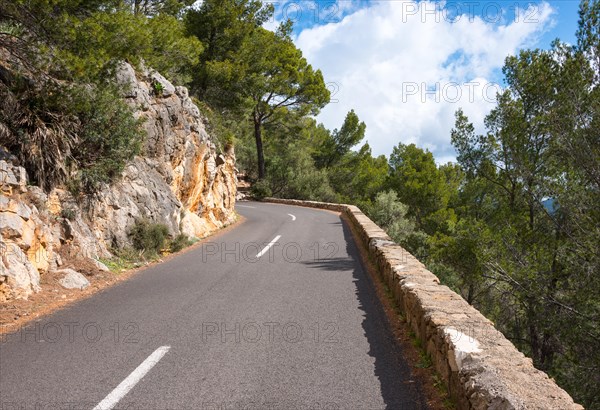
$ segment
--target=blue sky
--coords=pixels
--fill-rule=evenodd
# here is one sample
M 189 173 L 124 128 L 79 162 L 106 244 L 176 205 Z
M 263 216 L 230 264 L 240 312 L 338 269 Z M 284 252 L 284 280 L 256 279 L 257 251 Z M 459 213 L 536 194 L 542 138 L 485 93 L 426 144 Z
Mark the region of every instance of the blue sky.
M 556 38 L 560 38 L 563 42 L 574 43 L 576 42 L 575 34 L 577 30 L 578 12 L 579 2 L 575 0 L 562 0 L 558 1 L 549 1 L 549 3 L 556 11 L 555 17 L 556 23 L 554 27 L 543 37 L 539 46 L 542 48 L 546 48 L 550 42 Z
M 455 160 L 455 152 L 449 141 L 456 109 L 462 108 L 479 131 L 483 132 L 483 119 L 494 105 L 495 94 L 503 85 L 501 70 L 505 56 L 524 48 L 548 48 L 555 38 L 574 44 L 578 17 L 578 2 L 570 0 L 525 1 L 450 0 L 446 1 L 386 0 L 377 1 L 359 0 L 312 0 L 282 1 L 272 0 L 276 10 L 275 19 L 265 26 L 273 28 L 286 17 L 294 21 L 296 44 L 315 68 L 321 69 L 332 95 L 332 101 L 317 118 L 331 129 L 340 127 L 347 112 L 352 108 L 367 125 L 366 137 L 375 155 L 388 154 L 397 143 L 414 143 L 433 152 L 439 163 Z
M 280 1 L 274 0 L 269 2 L 275 6 L 276 11 L 275 19 L 280 21 L 285 17 L 294 20 L 294 30 L 296 35 L 306 29 L 316 26 L 339 22 L 345 17 L 359 10 L 384 1 L 396 1 L 392 0 L 373 1 L 369 0 L 338 0 Z M 579 2 L 575 0 L 551 0 L 546 1 L 557 12 L 554 16 L 555 22 L 541 39 L 539 47 L 546 48 L 556 37 L 566 42 L 575 42 L 575 34 L 577 27 Z M 529 4 L 539 4 L 541 1 L 512 1 L 508 0 L 492 1 L 464 0 L 442 2 L 447 5 L 448 15 L 458 10 L 470 10 L 472 15 L 485 15 L 490 21 L 498 19 L 496 12 L 500 7 L 506 15 L 507 20 L 515 18 L 515 5 L 525 8 Z M 535 13 L 529 15 L 522 13 L 522 19 L 535 18 Z

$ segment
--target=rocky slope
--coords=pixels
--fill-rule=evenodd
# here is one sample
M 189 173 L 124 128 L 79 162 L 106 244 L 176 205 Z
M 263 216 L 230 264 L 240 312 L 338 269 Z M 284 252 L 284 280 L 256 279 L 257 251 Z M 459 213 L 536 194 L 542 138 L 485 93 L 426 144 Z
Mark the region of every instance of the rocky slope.
M 129 65 L 123 64 L 118 71 L 117 78 L 127 102 L 134 108 L 136 116 L 142 119 L 147 138 L 143 155 L 135 158 L 127 165 L 120 180 L 102 189 L 96 198 L 83 209 L 67 191 L 57 188 L 48 193 L 37 187 L 27 185 L 27 173 L 8 152 L 0 150 L 0 299 L 25 298 L 40 289 L 40 275 L 59 269 L 73 259 L 83 259 L 100 270 L 106 268 L 96 259 L 111 256 L 110 248 L 129 246 L 128 232 L 137 219 L 144 218 L 167 225 L 172 236 L 182 233 L 191 237 L 203 237 L 234 220 L 234 208 L 236 193 L 235 155 L 232 147 L 227 147 L 224 153 L 218 154 L 213 139 L 207 134 L 202 117 L 184 87 L 175 87 L 157 72 L 147 69 L 137 72 Z

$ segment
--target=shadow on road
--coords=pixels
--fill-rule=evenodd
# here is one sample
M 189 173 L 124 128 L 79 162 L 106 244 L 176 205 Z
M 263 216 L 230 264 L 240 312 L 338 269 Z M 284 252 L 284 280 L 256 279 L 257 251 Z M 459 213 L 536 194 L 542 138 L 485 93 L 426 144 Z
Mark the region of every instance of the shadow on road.
M 403 356 L 401 348 L 391 329 L 384 310 L 378 298 L 373 284 L 362 262 L 352 234 L 347 224 L 340 219 L 346 244 L 347 257 L 333 258 L 302 262 L 309 267 L 326 271 L 352 271 L 358 300 L 365 316 L 362 325 L 370 347 L 369 354 L 375 361 L 375 375 L 380 382 L 382 397 L 386 404 L 386 409 L 403 410 L 423 410 L 428 409 L 422 394 L 419 382 L 412 378 L 409 365 Z
M 307 261 L 301 262 L 305 265 L 309 267 L 326 271 L 347 271 L 355 267 L 356 263 L 353 259 L 345 257 L 338 258 L 329 258 L 317 259 L 313 261 Z

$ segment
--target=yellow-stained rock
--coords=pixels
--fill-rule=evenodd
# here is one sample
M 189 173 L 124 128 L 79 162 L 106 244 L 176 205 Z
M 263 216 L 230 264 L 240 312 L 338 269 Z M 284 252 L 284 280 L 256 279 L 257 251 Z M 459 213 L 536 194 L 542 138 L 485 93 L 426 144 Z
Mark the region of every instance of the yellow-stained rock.
M 216 226 L 211 222 L 190 211 L 185 211 L 184 216 L 181 222 L 181 232 L 186 235 L 190 237 L 194 237 L 203 238 L 216 229 Z
M 40 272 L 48 272 L 50 269 L 50 256 L 48 250 L 42 244 L 38 242 L 27 251 L 27 256 L 32 265 Z
M 48 195 L 47 208 L 48 210 L 51 214 L 56 216 L 61 214 L 63 208 L 60 199 L 60 197 L 59 192 L 61 191 L 55 189 Z

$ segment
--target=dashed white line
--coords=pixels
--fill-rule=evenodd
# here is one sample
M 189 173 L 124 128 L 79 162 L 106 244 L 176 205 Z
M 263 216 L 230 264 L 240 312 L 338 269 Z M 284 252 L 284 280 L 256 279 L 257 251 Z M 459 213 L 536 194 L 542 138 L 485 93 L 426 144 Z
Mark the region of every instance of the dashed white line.
M 292 221 L 295 221 L 296 220 L 296 216 L 295 216 L 292 214 L 287 214 L 292 217 Z
M 267 252 L 281 237 L 281 235 L 277 235 L 263 250 L 256 255 L 256 258 L 259 258 Z
M 112 410 L 124 396 L 149 372 L 161 359 L 169 350 L 171 346 L 162 346 L 157 349 L 110 393 L 92 410 Z

